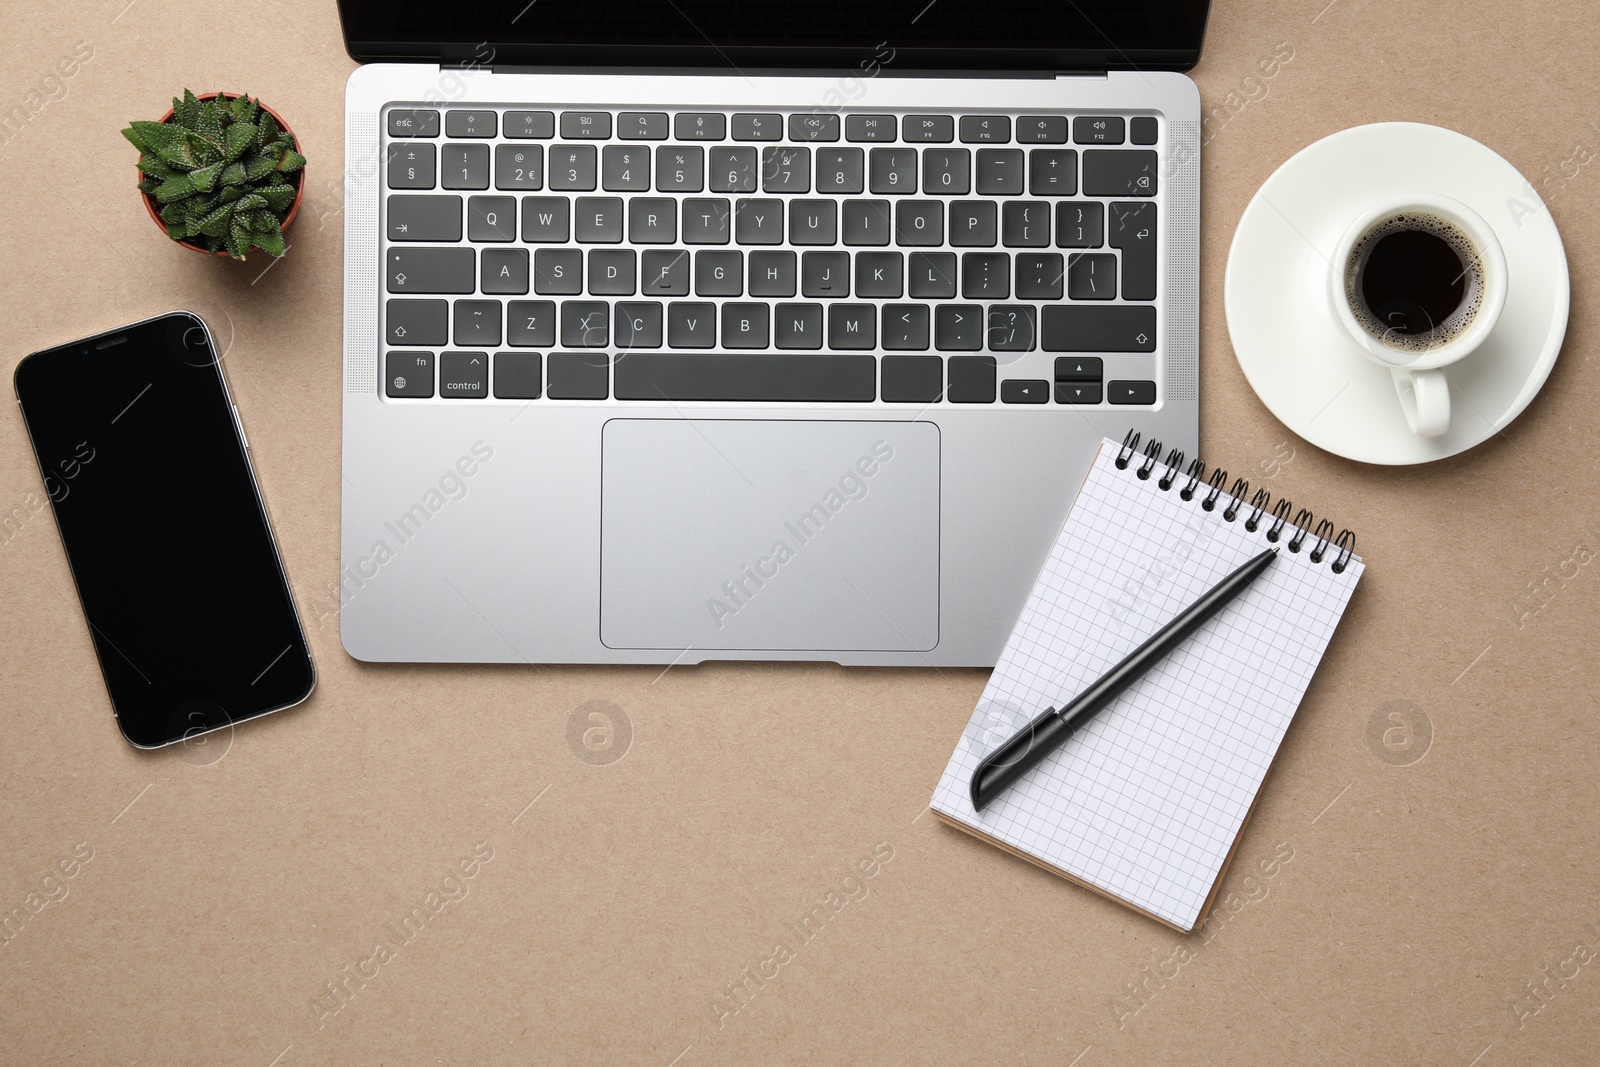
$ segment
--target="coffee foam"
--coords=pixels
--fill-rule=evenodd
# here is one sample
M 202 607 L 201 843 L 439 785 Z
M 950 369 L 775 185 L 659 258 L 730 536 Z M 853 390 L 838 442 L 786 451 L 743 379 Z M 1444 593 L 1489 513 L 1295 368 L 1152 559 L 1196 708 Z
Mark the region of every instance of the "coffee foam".
M 1421 353 L 1444 346 L 1462 335 L 1476 318 L 1485 296 L 1484 267 L 1481 254 L 1469 236 L 1456 224 L 1438 215 L 1423 211 L 1408 211 L 1383 219 L 1371 227 L 1356 241 L 1349 256 L 1345 277 L 1345 292 L 1349 307 L 1358 324 L 1368 333 L 1387 347 L 1401 353 Z M 1441 239 L 1455 252 L 1466 273 L 1466 286 L 1461 304 L 1449 317 L 1425 334 L 1402 334 L 1372 314 L 1361 293 L 1362 278 L 1368 257 L 1378 241 L 1389 234 L 1412 231 L 1428 233 Z

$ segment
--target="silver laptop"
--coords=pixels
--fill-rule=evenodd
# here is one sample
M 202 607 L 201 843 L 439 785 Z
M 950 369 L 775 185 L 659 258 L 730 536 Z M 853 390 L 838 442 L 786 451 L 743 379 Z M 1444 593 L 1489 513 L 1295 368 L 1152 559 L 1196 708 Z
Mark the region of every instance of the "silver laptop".
M 1192 0 L 1042 4 L 1018 0 L 687 2 L 340 2 L 348 49 L 363 65 L 348 80 L 340 628 L 346 650 L 367 661 L 691 664 L 708 660 L 821 660 L 864 665 L 993 666 L 1101 438 L 1136 431 L 1193 454 L 1197 444 L 1198 90 L 1182 72 L 1197 60 L 1208 5 Z

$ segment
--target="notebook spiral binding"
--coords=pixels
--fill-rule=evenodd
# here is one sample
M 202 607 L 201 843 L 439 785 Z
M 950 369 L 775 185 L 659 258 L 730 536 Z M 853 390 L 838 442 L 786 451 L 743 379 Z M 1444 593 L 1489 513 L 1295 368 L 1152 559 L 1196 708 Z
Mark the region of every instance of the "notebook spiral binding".
M 1207 512 L 1215 510 L 1221 497 L 1227 497 L 1222 514 L 1225 521 L 1234 522 L 1242 509 L 1250 509 L 1244 527 L 1252 533 L 1258 529 L 1264 516 L 1270 514 L 1271 524 L 1266 535 L 1268 542 L 1277 543 L 1285 526 L 1293 526 L 1295 530 L 1287 546 L 1292 553 L 1300 552 L 1307 537 L 1315 538 L 1316 543 L 1309 554 L 1311 562 L 1321 564 L 1330 547 L 1338 551 L 1330 570 L 1342 574 L 1354 552 L 1355 534 L 1347 528 L 1333 536 L 1334 524 L 1326 519 L 1317 520 L 1309 509 L 1301 508 L 1296 512 L 1291 502 L 1281 496 L 1274 505 L 1270 492 L 1264 488 L 1257 488 L 1246 504 L 1245 499 L 1250 492 L 1249 480 L 1238 476 L 1228 488 L 1228 471 L 1217 467 L 1207 476 L 1205 461 L 1195 457 L 1184 470 L 1185 453 L 1177 448 L 1168 451 L 1164 462 L 1160 459 L 1164 443 L 1153 439 L 1141 449 L 1141 434 L 1130 430 L 1119 449 L 1115 462 L 1119 470 L 1127 470 L 1136 455 L 1145 456 L 1136 469 L 1136 477 L 1148 481 L 1157 466 L 1164 466 L 1165 472 L 1158 478 L 1157 485 L 1163 491 L 1169 491 L 1181 480 L 1187 480 L 1178 493 L 1184 501 L 1193 500 L 1198 492 L 1204 492 L 1200 507 Z

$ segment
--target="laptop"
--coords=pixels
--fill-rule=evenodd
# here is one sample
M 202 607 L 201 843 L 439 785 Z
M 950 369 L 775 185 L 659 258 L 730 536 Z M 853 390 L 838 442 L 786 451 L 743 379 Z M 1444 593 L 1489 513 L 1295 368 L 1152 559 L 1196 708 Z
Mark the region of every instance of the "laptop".
M 1198 442 L 1197 309 L 1200 110 L 1187 70 L 1197 61 L 1209 5 L 1201 0 L 1085 0 L 1059 5 L 1013 0 L 771 0 L 758 4 L 681 0 L 340 0 L 347 49 L 362 65 L 348 79 L 340 627 L 348 653 L 365 661 L 691 664 L 712 660 L 822 660 L 853 666 L 993 666 L 1101 439 L 1134 430 L 1194 455 Z

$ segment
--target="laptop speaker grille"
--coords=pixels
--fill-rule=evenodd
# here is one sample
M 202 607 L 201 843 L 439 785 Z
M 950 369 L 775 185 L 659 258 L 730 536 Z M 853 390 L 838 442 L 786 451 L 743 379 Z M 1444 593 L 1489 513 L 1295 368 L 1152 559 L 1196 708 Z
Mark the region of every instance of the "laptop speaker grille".
M 345 388 L 347 393 L 373 393 L 378 387 L 377 357 L 378 339 L 378 186 L 380 175 L 378 117 L 374 112 L 347 115 L 345 194 L 345 314 L 344 318 Z
M 1169 297 L 1166 307 L 1169 320 L 1166 365 L 1167 397 L 1173 400 L 1195 400 L 1198 395 L 1198 310 L 1200 123 L 1191 121 L 1170 122 L 1169 218 L 1172 231 Z

